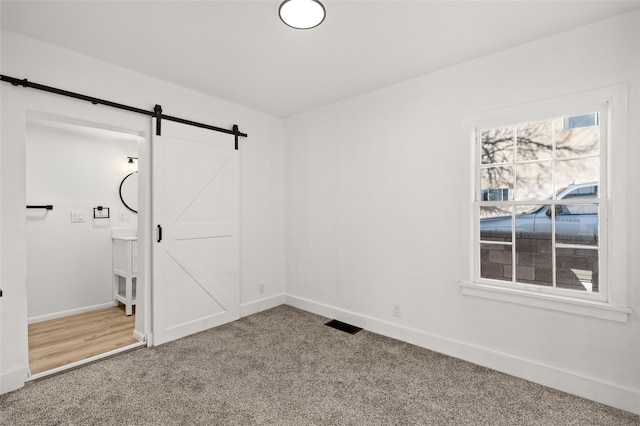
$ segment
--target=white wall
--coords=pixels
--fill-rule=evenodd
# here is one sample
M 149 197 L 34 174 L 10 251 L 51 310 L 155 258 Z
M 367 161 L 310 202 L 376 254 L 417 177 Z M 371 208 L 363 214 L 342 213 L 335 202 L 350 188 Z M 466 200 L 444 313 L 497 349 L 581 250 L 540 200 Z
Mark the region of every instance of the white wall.
M 161 104 L 164 113 L 227 128 L 235 124 L 249 137 L 240 141 L 241 304 L 243 315 L 282 303 L 284 277 L 283 208 L 284 201 L 283 164 L 283 123 L 280 119 L 90 58 L 55 46 L 9 32 L 2 31 L 2 74 L 142 108 L 151 111 L 155 104 Z M 4 290 L 0 323 L 0 393 L 23 386 L 28 367 L 26 283 L 27 279 L 25 146 L 27 113 L 31 111 L 62 115 L 108 126 L 115 126 L 138 134 L 149 135 L 152 130 L 149 117 L 68 98 L 2 83 L 0 87 L 2 98 L 1 169 L 0 224 L 1 234 L 0 287 Z M 147 159 L 141 158 L 139 166 L 141 172 L 148 166 Z M 260 280 L 266 282 L 264 294 L 257 291 Z M 139 236 L 144 239 L 143 232 L 151 231 L 139 229 Z M 147 317 L 150 312 L 138 313 Z
M 482 58 L 299 115 L 285 119 L 286 299 L 290 304 L 357 324 L 369 329 L 631 411 L 640 413 L 640 296 L 636 288 L 635 265 L 640 264 L 640 253 L 634 245 L 640 236 L 640 226 L 636 220 L 640 204 L 638 167 L 640 44 L 640 12 L 635 12 Z M 628 185 L 627 199 L 629 224 L 617 224 L 628 229 L 629 305 L 634 311 L 626 324 L 461 295 L 458 281 L 467 277 L 468 237 L 470 226 L 470 147 L 467 129 L 461 129 L 467 115 L 479 112 L 620 83 L 629 83 L 629 148 L 610 169 L 614 194 L 618 185 Z M 392 316 L 392 303 L 401 305 L 401 318 Z
M 70 126 L 60 127 L 58 122 L 39 121 L 27 123 L 26 144 L 26 204 L 53 204 L 53 210 L 27 210 L 27 308 L 29 321 L 40 321 L 112 305 L 112 229 L 137 229 L 137 214 L 128 210 L 121 201 L 118 189 L 123 178 L 137 169 L 137 162 L 130 166 L 126 156 L 138 157 L 138 141 L 133 137 L 103 132 L 103 134 L 84 127 Z M 98 206 L 109 207 L 109 218 L 93 219 L 93 209 Z M 85 216 L 84 222 L 71 222 L 71 211 L 83 211 Z

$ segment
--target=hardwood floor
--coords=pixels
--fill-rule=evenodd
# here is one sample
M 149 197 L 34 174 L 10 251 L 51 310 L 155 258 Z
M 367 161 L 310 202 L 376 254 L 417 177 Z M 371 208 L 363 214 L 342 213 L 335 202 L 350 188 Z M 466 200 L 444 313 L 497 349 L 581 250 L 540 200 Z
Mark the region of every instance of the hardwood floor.
M 121 306 L 30 324 L 28 325 L 29 355 L 29 363 L 31 374 L 36 374 L 133 344 L 139 342 L 133 336 L 135 320 L 135 315 L 126 316 Z

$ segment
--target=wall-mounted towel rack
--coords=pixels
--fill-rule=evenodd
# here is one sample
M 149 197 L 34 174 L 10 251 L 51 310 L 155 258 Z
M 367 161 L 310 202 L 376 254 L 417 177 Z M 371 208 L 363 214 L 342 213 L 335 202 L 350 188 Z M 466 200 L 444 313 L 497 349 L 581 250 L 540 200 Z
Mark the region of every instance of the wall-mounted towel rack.
M 53 205 L 27 205 L 26 208 L 29 209 L 42 209 L 51 210 L 53 209 Z

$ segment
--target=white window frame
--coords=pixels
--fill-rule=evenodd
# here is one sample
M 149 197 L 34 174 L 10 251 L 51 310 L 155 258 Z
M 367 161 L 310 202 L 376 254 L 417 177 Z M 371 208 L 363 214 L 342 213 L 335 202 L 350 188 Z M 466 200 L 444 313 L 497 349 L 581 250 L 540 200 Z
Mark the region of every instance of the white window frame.
M 470 224 L 466 241 L 470 249 L 466 274 L 460 281 L 461 292 L 465 295 L 490 299 L 622 322 L 626 322 L 631 309 L 627 305 L 627 259 L 626 228 L 627 218 L 626 185 L 627 120 L 627 85 L 617 85 L 485 112 L 471 115 L 464 119 L 465 141 L 471 145 L 470 172 L 470 190 L 465 204 Z M 478 130 L 538 121 L 596 111 L 601 113 L 601 151 L 600 155 L 602 172 L 599 184 L 600 261 L 599 282 L 599 293 L 588 293 L 536 285 L 485 279 L 480 277 L 479 191 L 478 187 L 480 168 L 476 134 Z M 611 164 L 615 164 L 615 176 L 611 180 L 612 170 Z

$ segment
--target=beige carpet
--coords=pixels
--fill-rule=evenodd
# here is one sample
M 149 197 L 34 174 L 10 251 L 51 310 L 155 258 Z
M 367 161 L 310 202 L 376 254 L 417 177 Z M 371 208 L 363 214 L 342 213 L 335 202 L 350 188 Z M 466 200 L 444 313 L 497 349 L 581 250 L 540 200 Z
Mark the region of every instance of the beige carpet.
M 322 325 L 329 320 L 285 305 L 226 325 L 155 348 L 143 348 L 35 382 L 16 392 L 0 396 L 0 425 L 172 425 L 195 424 L 218 425 L 555 425 L 640 425 L 640 417 L 433 352 L 365 331 L 352 335 Z

